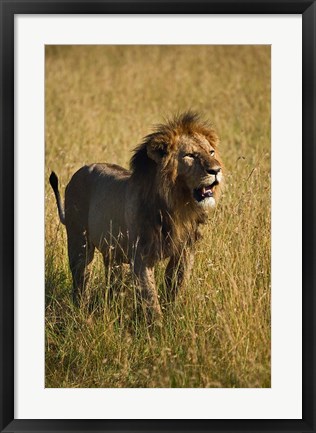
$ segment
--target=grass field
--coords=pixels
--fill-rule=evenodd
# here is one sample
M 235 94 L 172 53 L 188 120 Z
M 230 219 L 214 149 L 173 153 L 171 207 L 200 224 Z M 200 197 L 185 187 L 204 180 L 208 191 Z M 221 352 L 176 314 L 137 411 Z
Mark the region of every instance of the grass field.
M 46 387 L 271 387 L 270 354 L 271 332 L 270 298 L 270 46 L 48 46 L 46 50 L 46 226 Z M 163 118 L 190 108 L 199 112 L 212 122 L 221 139 L 221 153 L 226 169 L 226 188 L 204 231 L 204 240 L 198 244 L 194 270 L 188 285 L 180 294 L 174 306 L 164 314 L 163 328 L 150 333 L 144 324 L 135 324 L 130 319 L 133 302 L 133 289 L 129 273 L 123 270 L 115 284 L 122 287 L 121 293 L 109 309 L 105 300 L 109 278 L 105 278 L 101 258 L 96 256 L 88 289 L 91 296 L 90 304 L 80 310 L 73 307 L 71 299 L 71 277 L 68 265 L 65 227 L 60 224 L 53 193 L 48 183 L 49 171 L 54 170 L 59 175 L 62 196 L 72 174 L 84 164 L 94 162 L 113 162 L 127 167 L 133 149 L 150 130 L 153 124 L 161 122 Z M 162 287 L 163 262 L 157 269 L 157 286 Z

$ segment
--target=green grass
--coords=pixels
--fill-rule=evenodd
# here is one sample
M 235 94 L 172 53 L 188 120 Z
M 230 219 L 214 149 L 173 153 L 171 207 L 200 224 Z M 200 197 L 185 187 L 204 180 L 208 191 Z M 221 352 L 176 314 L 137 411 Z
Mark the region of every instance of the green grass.
M 52 168 L 59 175 L 62 193 L 72 174 L 85 163 L 108 161 L 127 166 L 133 149 L 150 130 L 153 123 L 162 122 L 164 117 L 191 108 L 200 112 L 212 122 L 221 139 L 221 153 L 226 169 L 226 187 L 219 203 L 204 229 L 204 239 L 198 244 L 194 270 L 188 285 L 179 295 L 174 305 L 164 312 L 164 327 L 149 332 L 144 323 L 133 320 L 134 300 L 133 283 L 127 270 L 117 270 L 112 277 L 119 293 L 110 307 L 106 302 L 107 286 L 112 283 L 106 278 L 100 257 L 95 257 L 88 289 L 89 301 L 81 310 L 73 307 L 71 299 L 71 277 L 68 265 L 65 227 L 59 223 L 53 192 L 46 181 L 46 387 L 271 387 L 270 356 L 271 332 L 270 301 L 270 46 L 99 46 L 91 47 L 53 46 L 46 48 L 46 180 Z M 162 292 L 164 262 L 156 268 L 157 285 Z

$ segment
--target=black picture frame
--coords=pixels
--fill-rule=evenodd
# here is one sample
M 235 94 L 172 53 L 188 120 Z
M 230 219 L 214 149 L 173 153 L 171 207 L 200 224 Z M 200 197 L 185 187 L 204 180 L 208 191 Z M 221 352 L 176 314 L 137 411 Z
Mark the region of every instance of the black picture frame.
M 316 156 L 315 145 L 316 55 L 316 1 L 264 0 L 216 0 L 172 0 L 168 1 L 150 0 L 143 1 L 126 0 L 110 1 L 50 0 L 24 1 L 0 0 L 1 73 L 0 161 L 1 166 L 0 177 L 0 261 L 0 321 L 1 325 L 0 344 L 0 432 L 79 432 L 170 431 L 255 432 L 316 432 L 315 417 L 316 412 L 315 395 L 316 374 L 315 369 L 315 273 L 314 269 L 315 257 L 314 209 L 316 204 L 314 191 L 315 185 Z M 302 401 L 303 415 L 301 420 L 280 419 L 276 420 L 135 420 L 30 420 L 14 419 L 14 223 L 14 14 L 100 14 L 108 14 L 220 14 L 302 14 L 303 28 L 302 40 L 303 44 L 303 170 L 297 167 L 298 175 L 302 172 L 303 190 L 303 353 Z

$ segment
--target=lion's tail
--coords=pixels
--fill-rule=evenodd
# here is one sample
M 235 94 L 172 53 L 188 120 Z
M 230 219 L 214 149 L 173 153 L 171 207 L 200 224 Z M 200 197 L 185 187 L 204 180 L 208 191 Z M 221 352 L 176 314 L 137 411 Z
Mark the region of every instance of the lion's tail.
M 65 225 L 65 213 L 63 207 L 61 203 L 61 199 L 58 187 L 58 178 L 54 171 L 52 172 L 49 178 L 49 181 L 52 188 L 54 192 L 57 204 L 58 212 L 61 223 Z

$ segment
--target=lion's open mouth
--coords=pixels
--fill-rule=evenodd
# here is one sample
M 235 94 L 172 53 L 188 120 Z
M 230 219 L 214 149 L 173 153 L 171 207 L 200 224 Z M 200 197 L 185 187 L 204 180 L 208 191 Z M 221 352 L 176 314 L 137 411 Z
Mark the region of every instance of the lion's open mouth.
M 218 183 L 216 180 L 213 184 L 204 186 L 201 187 L 193 190 L 193 195 L 195 199 L 197 202 L 201 202 L 206 199 L 212 197 L 213 197 L 214 188 Z

